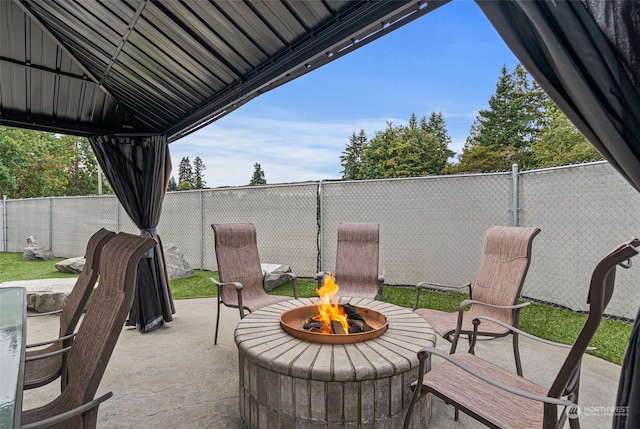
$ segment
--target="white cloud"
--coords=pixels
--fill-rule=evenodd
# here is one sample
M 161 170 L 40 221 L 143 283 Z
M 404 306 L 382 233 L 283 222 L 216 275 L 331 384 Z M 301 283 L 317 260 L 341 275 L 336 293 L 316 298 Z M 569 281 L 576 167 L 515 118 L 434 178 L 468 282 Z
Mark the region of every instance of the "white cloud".
M 372 119 L 325 123 L 321 122 L 301 121 L 240 115 L 236 112 L 170 145 L 173 167 L 172 175 L 177 179 L 179 162 L 184 156 L 192 160 L 199 156 L 206 166 L 204 177 L 208 187 L 231 186 L 239 186 L 248 184 L 252 176 L 255 163 L 259 163 L 265 174 L 267 182 L 272 184 L 327 179 L 340 179 L 342 168 L 339 157 L 344 150 L 352 133 L 361 130 L 377 130 L 383 128 L 386 119 Z

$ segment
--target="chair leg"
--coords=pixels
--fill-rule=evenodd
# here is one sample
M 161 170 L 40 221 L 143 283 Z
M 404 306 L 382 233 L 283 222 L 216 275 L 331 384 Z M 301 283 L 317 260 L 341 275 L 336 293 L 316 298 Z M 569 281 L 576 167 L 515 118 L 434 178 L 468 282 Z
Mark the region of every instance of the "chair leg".
M 214 345 L 217 345 L 218 331 L 220 315 L 220 300 L 219 295 L 216 299 L 217 303 L 217 308 L 216 323 L 215 332 Z
M 448 340 L 452 342 L 451 343 L 450 354 L 454 354 L 457 348 L 457 344 L 459 339 L 459 334 L 457 335 L 453 334 L 453 337 L 449 336 Z
M 566 399 L 573 401 L 577 406 L 579 397 L 580 370 L 580 366 L 577 367 L 575 375 L 572 378 L 567 387 L 570 392 Z M 579 417 L 573 419 L 569 419 L 570 429 L 580 429 Z
M 523 375 L 522 367 L 519 350 L 519 343 L 518 334 L 514 332 L 512 332 L 513 340 L 513 348 L 517 374 L 522 377 Z

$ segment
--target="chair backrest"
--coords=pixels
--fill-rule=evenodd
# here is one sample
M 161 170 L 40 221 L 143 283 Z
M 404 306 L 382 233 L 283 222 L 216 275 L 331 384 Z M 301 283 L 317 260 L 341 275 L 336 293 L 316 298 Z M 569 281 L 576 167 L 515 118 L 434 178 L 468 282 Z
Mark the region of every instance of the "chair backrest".
M 515 227 L 493 226 L 485 232 L 482 257 L 475 281 L 472 285 L 472 299 L 496 305 L 513 305 L 517 303 L 531 262 L 532 246 L 533 239 L 540 233 L 540 229 L 533 227 Z M 487 315 L 512 324 L 513 310 L 502 310 L 483 307 L 482 311 Z
M 155 246 L 156 242 L 151 238 L 121 232 L 103 246 L 100 267 L 100 285 L 94 292 L 84 318 L 81 323 L 68 358 L 68 384 L 61 396 L 61 402 L 65 403 L 67 409 L 78 406 L 93 399 L 133 302 L 138 263 L 145 252 Z
M 377 288 L 379 264 L 379 224 L 371 223 L 340 223 L 338 227 L 338 235 L 335 278 L 340 288 L 339 295 L 348 295 L 352 292 L 357 293 L 371 293 L 375 296 L 378 292 Z
M 549 391 L 548 397 L 560 397 L 566 389 L 580 365 L 581 359 L 587 348 L 601 321 L 603 313 L 610 300 L 614 290 L 615 284 L 616 267 L 638 254 L 637 248 L 640 244 L 640 240 L 633 237 L 617 246 L 604 257 L 597 265 L 592 274 L 587 301 L 590 305 L 587 319 L 583 327 L 566 358 Z
M 264 295 L 263 277 L 257 245 L 257 235 L 254 226 L 249 223 L 230 223 L 226 224 L 212 224 L 215 236 L 215 249 L 218 271 L 221 282 L 240 282 L 243 286 L 242 294 L 244 299 Z M 222 302 L 237 302 L 237 296 L 234 288 L 222 288 L 221 296 Z
M 88 302 L 97 280 L 101 254 L 104 245 L 117 234 L 113 232 L 102 228 L 92 235 L 87 244 L 85 254 L 85 264 L 73 288 L 66 301 L 60 316 L 60 326 L 59 333 L 60 337 L 66 336 L 73 333 Z

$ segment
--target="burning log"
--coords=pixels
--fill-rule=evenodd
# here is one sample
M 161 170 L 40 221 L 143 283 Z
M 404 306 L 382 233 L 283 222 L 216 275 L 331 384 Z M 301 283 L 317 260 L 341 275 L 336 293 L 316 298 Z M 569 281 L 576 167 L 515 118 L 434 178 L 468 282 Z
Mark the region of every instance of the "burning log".
M 350 304 L 342 304 L 344 305 L 339 305 L 347 316 L 348 332 L 345 332 L 345 330 L 340 322 L 336 320 L 331 320 L 330 323 L 331 330 L 333 334 L 352 334 L 366 332 L 374 330 L 357 311 L 355 307 Z M 323 324 L 319 315 L 313 318 L 310 318 L 303 324 L 302 329 L 310 332 L 322 332 Z
M 331 327 L 334 334 L 344 334 L 346 333 L 340 322 L 336 321 L 331 321 Z
M 318 316 L 310 318 L 303 323 L 302 329 L 311 332 L 316 332 L 326 334 L 349 334 L 362 333 L 374 330 L 357 311 L 357 308 L 350 304 L 338 304 L 331 301 L 338 291 L 339 287 L 329 272 L 325 276 L 322 286 L 316 289 L 320 300 L 317 306 L 318 310 Z
M 305 330 L 313 332 L 321 332 L 322 325 L 321 321 L 311 318 L 304 323 L 303 328 Z

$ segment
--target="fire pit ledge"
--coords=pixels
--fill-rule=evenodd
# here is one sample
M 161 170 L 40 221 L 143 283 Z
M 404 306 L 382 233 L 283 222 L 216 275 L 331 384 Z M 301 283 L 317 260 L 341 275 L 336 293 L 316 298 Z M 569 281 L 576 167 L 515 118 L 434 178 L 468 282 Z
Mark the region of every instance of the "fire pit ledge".
M 387 330 L 378 338 L 354 344 L 330 344 L 314 343 L 293 337 L 280 327 L 280 314 L 289 309 L 316 304 L 310 299 L 293 300 L 269 306 L 247 316 L 238 323 L 234 333 L 239 355 L 240 413 L 248 428 L 282 428 L 322 422 L 330 427 L 348 427 L 371 423 L 401 427 L 411 396 L 411 383 L 417 379 L 417 351 L 424 346 L 435 346 L 435 332 L 424 320 L 406 308 L 387 303 L 365 299 L 350 299 L 342 298 L 341 302 L 348 302 L 357 306 L 371 308 L 385 315 L 388 321 Z M 430 396 L 426 395 L 418 405 L 412 419 L 412 428 L 425 427 L 430 417 Z

